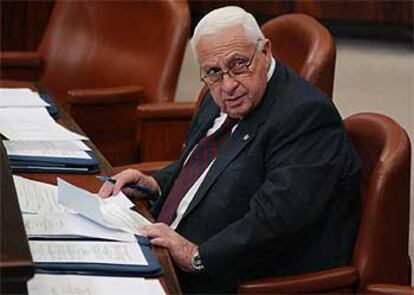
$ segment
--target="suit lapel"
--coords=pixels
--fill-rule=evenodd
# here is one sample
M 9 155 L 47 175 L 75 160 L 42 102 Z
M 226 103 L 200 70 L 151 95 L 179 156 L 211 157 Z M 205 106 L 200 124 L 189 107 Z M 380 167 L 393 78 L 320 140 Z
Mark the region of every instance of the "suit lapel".
M 227 143 L 220 152 L 216 160 L 210 169 L 200 187 L 197 191 L 194 197 L 184 215 L 183 219 L 195 208 L 206 195 L 210 188 L 225 169 L 254 139 L 260 127 L 266 120 L 272 105 L 277 98 L 274 88 L 276 87 L 275 82 L 275 72 L 270 80 L 262 101 L 255 110 L 254 110 L 247 116 L 240 121 L 239 125 L 234 132 Z

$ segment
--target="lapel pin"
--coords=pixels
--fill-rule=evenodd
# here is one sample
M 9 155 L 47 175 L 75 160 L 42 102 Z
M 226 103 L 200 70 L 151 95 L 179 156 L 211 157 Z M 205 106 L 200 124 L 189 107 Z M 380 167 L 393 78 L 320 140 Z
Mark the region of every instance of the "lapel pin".
M 244 134 L 243 140 L 246 141 L 251 137 L 249 136 L 251 135 L 247 134 L 245 136 Z

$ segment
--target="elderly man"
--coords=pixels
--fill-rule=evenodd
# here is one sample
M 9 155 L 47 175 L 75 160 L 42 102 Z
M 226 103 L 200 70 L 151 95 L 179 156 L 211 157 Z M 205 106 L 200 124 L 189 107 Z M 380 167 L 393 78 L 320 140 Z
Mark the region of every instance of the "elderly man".
M 360 215 L 359 180 L 360 163 L 345 133 L 341 119 L 330 99 L 271 56 L 271 42 L 264 37 L 252 15 L 237 7 L 226 7 L 209 12 L 196 27 L 192 44 L 200 66 L 201 78 L 209 88 L 191 125 L 184 152 L 179 159 L 152 177 L 135 170 L 127 170 L 115 176 L 116 184 L 105 183 L 99 193 L 104 198 L 123 189 L 127 194 L 132 192 L 123 187 L 129 183 L 138 183 L 161 193 L 151 210 L 158 223 L 144 227 L 140 230 L 151 239 L 152 243 L 168 249 L 178 269 L 179 279 L 185 292 L 205 293 L 214 292 L 224 293 L 236 291 L 239 284 L 250 279 L 269 276 L 294 274 L 319 270 L 348 263 L 351 255 Z

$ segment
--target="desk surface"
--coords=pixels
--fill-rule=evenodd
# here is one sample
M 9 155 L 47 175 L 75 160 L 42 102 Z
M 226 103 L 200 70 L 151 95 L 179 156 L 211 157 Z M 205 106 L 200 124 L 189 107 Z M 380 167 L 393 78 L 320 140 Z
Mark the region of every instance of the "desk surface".
M 25 292 L 21 285 L 21 281 L 26 282 L 33 274 L 33 264 L 30 253 L 28 251 L 27 240 L 17 200 L 13 194 L 2 194 L 1 207 L 1 232 L 2 242 L 0 267 L 2 282 L 2 290 L 17 293 Z M 89 174 L 38 173 L 19 173 L 19 175 L 32 179 L 53 184 L 56 184 L 56 178 L 59 177 L 78 186 L 93 192 L 96 192 L 103 183 L 95 177 L 99 174 L 104 175 L 112 175 L 112 168 L 109 163 L 92 143 L 88 141 L 88 145 L 95 151 L 100 163 L 101 173 Z M 167 294 L 180 294 L 181 292 L 172 262 L 167 250 L 159 247 L 153 247 L 154 252 L 164 270 L 164 274 L 159 279 Z M 63 112 L 59 122 L 66 127 L 76 132 L 84 134 L 70 116 Z M 138 210 L 142 214 L 151 220 L 152 218 L 143 202 L 138 202 L 136 206 Z M 19 279 L 20 283 L 18 285 L 9 283 L 6 287 L 2 280 L 6 278 L 10 282 Z M 4 184 L 2 180 L 2 190 Z

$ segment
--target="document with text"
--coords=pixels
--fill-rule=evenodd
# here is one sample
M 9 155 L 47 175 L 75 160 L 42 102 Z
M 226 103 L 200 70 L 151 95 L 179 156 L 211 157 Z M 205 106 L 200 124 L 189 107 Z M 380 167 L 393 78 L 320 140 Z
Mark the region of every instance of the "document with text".
M 57 186 L 41 182 L 28 179 L 15 175 L 13 175 L 13 179 L 16 191 L 21 212 L 24 213 L 43 213 L 63 212 L 67 209 L 58 202 L 58 191 Z
M 140 235 L 139 228 L 140 226 L 152 223 L 143 216 L 137 212 L 129 209 L 135 205 L 121 192 L 118 195 L 103 199 L 87 191 L 77 187 L 59 178 L 58 179 L 58 198 L 60 203 L 69 209 L 73 210 L 98 223 L 108 227 L 125 231 L 131 233 Z
M 88 263 L 122 265 L 146 265 L 148 264 L 138 243 L 93 241 L 42 241 L 30 240 L 29 245 L 32 256 L 35 263 L 75 263 L 79 264 Z
M 43 107 L 50 105 L 44 101 L 37 93 L 27 88 L 0 88 L 0 108 L 13 107 Z
M 73 132 L 55 122 L 44 107 L 29 108 L 18 108 L 13 107 L 9 108 L 0 108 L 0 133 L 1 133 L 10 140 L 87 140 L 88 138 Z
M 3 140 L 3 144 L 9 156 L 23 156 L 46 157 L 76 158 L 87 159 L 91 159 L 90 155 L 88 155 L 82 147 L 75 141 L 26 141 L 18 140 L 20 141 Z
M 95 238 L 112 240 L 117 241 L 132 242 L 136 242 L 136 238 L 133 234 L 105 227 L 92 221 L 81 215 L 76 213 L 44 213 L 42 214 L 23 214 L 23 219 L 26 232 L 28 238 L 48 238 L 52 239 L 87 238 Z
M 30 280 L 29 280 L 27 285 L 29 294 L 32 295 L 111 295 L 117 294 L 128 295 L 134 295 L 138 294 L 143 295 L 162 295 L 166 294 L 161 285 L 157 279 L 151 279 L 124 277 L 96 276 L 64 275 L 42 274 L 37 274 Z

